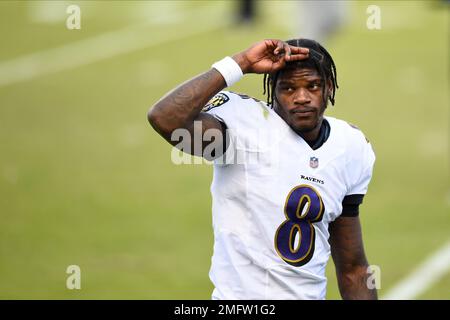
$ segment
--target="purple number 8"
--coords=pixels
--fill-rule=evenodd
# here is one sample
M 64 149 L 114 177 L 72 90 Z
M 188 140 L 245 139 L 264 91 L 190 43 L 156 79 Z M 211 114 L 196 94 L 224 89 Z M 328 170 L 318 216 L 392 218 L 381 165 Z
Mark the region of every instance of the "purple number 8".
M 286 219 L 278 228 L 275 235 L 275 248 L 279 256 L 287 263 L 294 266 L 301 266 L 309 262 L 314 254 L 315 242 L 315 229 L 312 223 L 321 221 L 325 210 L 323 202 L 321 197 L 315 189 L 307 185 L 300 185 L 291 190 L 287 198 L 284 210 Z M 295 240 L 299 237 L 298 241 Z

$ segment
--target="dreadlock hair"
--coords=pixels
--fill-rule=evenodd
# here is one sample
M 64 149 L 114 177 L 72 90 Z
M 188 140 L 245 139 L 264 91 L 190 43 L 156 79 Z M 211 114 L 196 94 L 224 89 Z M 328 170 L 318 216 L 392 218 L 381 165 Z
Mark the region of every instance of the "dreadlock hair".
M 317 42 L 317 41 L 309 39 L 294 39 L 286 41 L 289 45 L 300 47 L 305 47 L 310 49 L 309 55 L 308 59 L 296 61 L 287 62 L 284 68 L 274 73 L 264 74 L 263 85 L 264 90 L 263 94 L 267 94 L 267 104 L 273 108 L 275 96 L 276 83 L 281 72 L 287 68 L 308 68 L 317 70 L 322 79 L 324 85 L 322 87 L 322 95 L 326 101 L 325 91 L 327 80 L 331 78 L 332 86 L 332 91 L 329 100 L 333 106 L 335 102 L 335 92 L 338 87 L 337 80 L 336 66 L 331 56 L 326 49 Z

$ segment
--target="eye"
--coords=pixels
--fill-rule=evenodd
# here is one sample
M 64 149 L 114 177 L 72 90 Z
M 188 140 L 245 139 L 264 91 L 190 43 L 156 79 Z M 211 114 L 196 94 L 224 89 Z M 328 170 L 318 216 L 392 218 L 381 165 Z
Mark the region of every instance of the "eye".
M 319 85 L 321 84 L 317 82 L 315 83 L 310 84 L 309 88 L 312 90 L 316 90 L 320 88 L 321 86 Z
M 293 92 L 295 89 L 291 86 L 283 86 L 280 88 L 284 91 L 289 92 Z

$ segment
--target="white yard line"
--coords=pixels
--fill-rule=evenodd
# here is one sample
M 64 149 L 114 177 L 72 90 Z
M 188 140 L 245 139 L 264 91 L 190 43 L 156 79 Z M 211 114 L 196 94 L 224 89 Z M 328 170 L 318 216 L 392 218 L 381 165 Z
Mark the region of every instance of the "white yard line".
M 25 55 L 20 57 L 5 61 L 0 61 L 0 87 L 25 81 L 45 75 L 62 71 L 89 64 L 142 49 L 158 46 L 192 36 L 205 33 L 223 27 L 228 23 L 222 7 L 216 6 L 208 6 L 185 14 L 183 20 L 190 21 L 189 28 L 182 27 L 172 32 L 152 32 L 152 21 L 136 25 L 75 42 L 59 47 Z
M 387 300 L 407 300 L 416 298 L 423 293 L 447 273 L 450 269 L 450 241 L 449 241 L 424 262 L 420 265 L 406 278 L 398 284 L 385 295 L 381 298 Z M 449 296 L 444 298 L 450 298 L 450 290 L 449 292 Z

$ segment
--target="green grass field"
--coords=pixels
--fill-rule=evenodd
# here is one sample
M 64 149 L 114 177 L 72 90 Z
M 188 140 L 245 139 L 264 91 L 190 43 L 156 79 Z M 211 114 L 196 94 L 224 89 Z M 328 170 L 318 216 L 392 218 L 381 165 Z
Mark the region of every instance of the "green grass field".
M 0 6 L 0 271 L 0 299 L 209 299 L 212 289 L 208 276 L 213 243 L 209 188 L 213 168 L 207 165 L 177 166 L 170 161 L 171 148 L 149 126 L 146 119 L 147 110 L 159 97 L 179 83 L 209 68 L 212 62 L 241 50 L 263 38 L 289 38 L 295 35 L 296 4 L 291 2 L 260 2 L 260 18 L 254 26 L 238 26 L 233 23 L 233 2 L 182 1 L 157 2 L 79 1 L 82 17 L 81 30 L 67 30 L 65 23 L 67 2 L 49 2 L 1 1 Z M 337 63 L 339 87 L 335 105 L 327 113 L 358 125 L 372 142 L 377 156 L 374 177 L 361 212 L 366 252 L 370 263 L 381 267 L 381 297 L 450 239 L 449 133 L 449 18 L 449 7 L 435 2 L 380 2 L 352 2 L 349 23 L 327 45 Z M 449 272 L 416 299 L 450 299 L 450 277 Z M 232 88 L 262 98 L 262 78 L 251 74 Z M 382 30 L 368 30 L 366 9 L 369 4 L 379 4 L 382 15 Z M 81 290 L 67 290 L 66 285 L 66 267 L 73 264 L 81 267 Z M 327 272 L 329 279 L 328 299 L 340 299 L 331 260 Z M 93 46 L 86 46 L 88 39 L 96 39 Z

